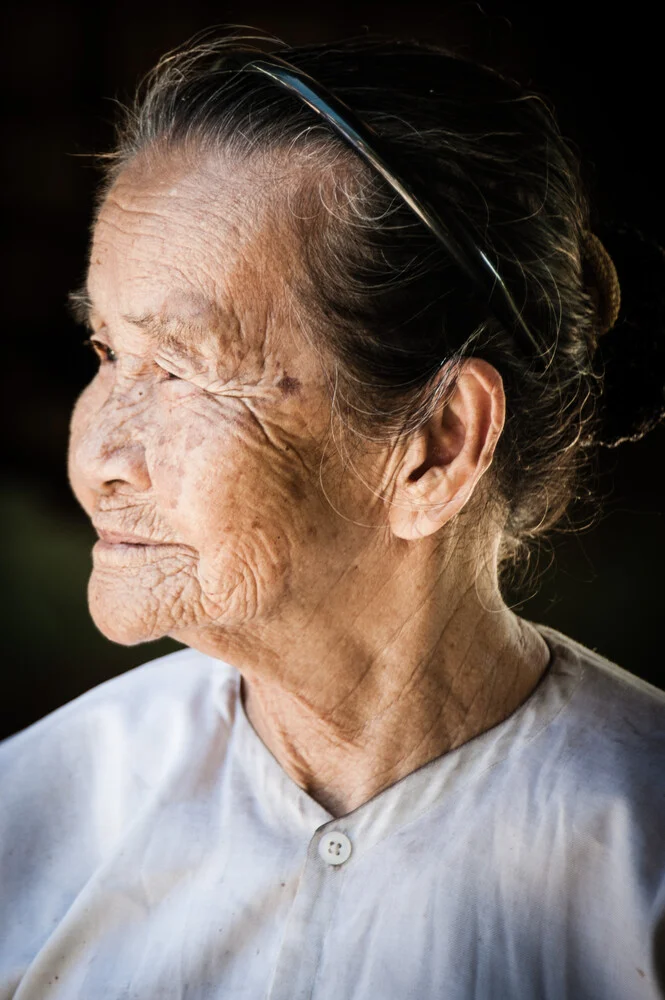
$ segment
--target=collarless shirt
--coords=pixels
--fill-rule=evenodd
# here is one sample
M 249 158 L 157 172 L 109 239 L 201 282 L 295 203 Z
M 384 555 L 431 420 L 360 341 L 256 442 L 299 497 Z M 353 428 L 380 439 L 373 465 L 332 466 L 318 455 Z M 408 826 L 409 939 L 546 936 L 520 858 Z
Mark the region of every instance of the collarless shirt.
M 239 675 L 233 667 L 189 649 L 163 657 L 98 686 L 0 745 L 0 1000 L 435 1000 L 648 1000 L 665 997 L 665 694 L 554 629 L 536 624 L 552 653 L 549 667 L 529 699 L 504 722 L 417 770 L 344 817 L 334 818 L 290 779 L 254 732 L 243 711 Z

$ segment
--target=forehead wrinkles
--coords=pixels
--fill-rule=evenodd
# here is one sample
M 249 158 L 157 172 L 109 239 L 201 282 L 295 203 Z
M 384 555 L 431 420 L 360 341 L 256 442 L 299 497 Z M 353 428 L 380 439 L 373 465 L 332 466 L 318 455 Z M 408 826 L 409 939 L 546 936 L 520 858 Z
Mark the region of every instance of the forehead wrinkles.
M 227 266 L 231 266 L 251 238 L 256 212 L 248 209 L 247 185 L 226 172 L 213 177 L 209 170 L 183 163 L 182 157 L 172 156 L 160 163 L 150 162 L 149 167 L 140 160 L 131 164 L 119 175 L 101 206 L 94 232 L 90 266 L 117 263 L 111 259 L 117 257 L 118 270 L 129 274 L 142 264 L 152 271 L 171 271 L 174 279 L 211 292 Z
M 93 236 L 90 260 L 91 278 L 96 279 L 96 268 L 113 268 L 113 280 L 135 282 L 145 276 L 156 283 L 161 280 L 176 288 L 181 285 L 211 294 L 251 238 L 251 225 L 243 224 L 241 216 L 246 220 L 249 212 L 241 212 L 240 186 L 219 178 L 213 187 L 202 170 L 186 173 L 173 162 L 167 167 L 149 172 L 131 166 L 121 173 L 101 206 Z
M 226 172 L 217 162 L 214 170 L 201 168 L 183 174 L 177 170 L 142 172 L 129 169 L 121 174 L 100 210 L 91 256 L 90 287 L 102 310 L 113 301 L 115 313 L 143 330 L 165 348 L 176 349 L 183 340 L 196 347 L 216 332 L 227 349 L 251 331 L 250 341 L 258 348 L 275 330 L 292 328 L 291 316 L 286 314 L 284 287 L 299 259 L 293 233 L 287 234 L 283 214 L 278 208 L 275 186 L 235 179 L 227 183 Z
M 138 220 L 138 229 L 161 232 L 165 221 L 174 227 L 206 236 L 224 237 L 227 231 L 232 237 L 233 246 L 241 245 L 251 236 L 252 230 L 261 225 L 261 216 L 265 213 L 266 201 L 261 195 L 261 187 L 240 168 L 219 160 L 211 165 L 210 158 L 197 160 L 172 151 L 161 162 L 139 157 L 122 171 L 110 189 L 100 211 L 100 217 L 108 206 L 114 206 L 131 222 L 134 215 Z
M 217 272 L 225 262 L 232 263 L 245 242 L 239 226 L 231 224 L 218 213 L 205 212 L 201 201 L 148 192 L 122 198 L 120 193 L 110 196 L 102 208 L 94 233 L 91 251 L 91 267 L 106 263 L 107 256 L 118 257 L 117 263 L 125 270 L 148 266 L 154 269 L 164 267 L 188 279 L 188 283 L 196 285 L 208 274 Z

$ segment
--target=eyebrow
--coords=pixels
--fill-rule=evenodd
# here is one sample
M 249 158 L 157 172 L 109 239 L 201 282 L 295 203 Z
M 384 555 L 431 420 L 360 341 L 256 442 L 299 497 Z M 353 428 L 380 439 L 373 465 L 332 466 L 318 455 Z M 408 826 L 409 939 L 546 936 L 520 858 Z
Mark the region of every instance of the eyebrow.
M 195 348 L 215 332 L 221 332 L 222 325 L 228 326 L 232 317 L 225 317 L 217 304 L 205 300 L 198 308 L 196 317 L 187 317 L 166 313 L 123 314 L 122 319 L 126 322 L 139 328 L 155 341 L 157 348 L 194 360 L 201 360 L 202 354 Z M 76 322 L 89 327 L 94 307 L 86 285 L 70 293 L 68 297 L 69 311 Z
M 89 327 L 92 308 L 92 303 L 86 287 L 82 287 L 69 293 L 67 300 L 68 308 L 70 314 L 76 323 Z
M 201 359 L 201 353 L 195 348 L 211 334 L 211 323 L 171 314 L 161 314 L 145 313 L 140 315 L 123 314 L 122 319 L 126 322 L 137 327 L 155 342 L 158 349 L 193 359 Z

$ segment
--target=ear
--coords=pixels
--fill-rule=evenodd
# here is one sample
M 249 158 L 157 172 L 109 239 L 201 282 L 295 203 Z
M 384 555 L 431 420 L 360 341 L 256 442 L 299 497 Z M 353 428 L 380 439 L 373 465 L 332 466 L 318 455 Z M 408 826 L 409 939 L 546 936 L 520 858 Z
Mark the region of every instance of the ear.
M 463 365 L 451 398 L 410 441 L 397 470 L 388 511 L 389 524 L 395 536 L 408 540 L 414 540 L 434 533 L 461 510 L 471 497 L 481 477 L 491 464 L 496 446 L 505 422 L 505 395 L 502 378 L 494 367 L 482 359 L 470 358 Z

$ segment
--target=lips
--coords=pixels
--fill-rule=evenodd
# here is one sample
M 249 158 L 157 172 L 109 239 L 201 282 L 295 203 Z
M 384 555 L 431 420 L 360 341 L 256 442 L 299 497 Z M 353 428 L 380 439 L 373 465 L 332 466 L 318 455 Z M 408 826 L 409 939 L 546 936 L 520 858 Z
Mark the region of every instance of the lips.
M 92 548 L 93 566 L 103 571 L 123 572 L 132 567 L 137 568 L 150 565 L 177 557 L 181 559 L 183 555 L 183 546 L 171 543 L 156 542 L 147 537 L 125 532 L 102 529 L 96 525 L 99 539 Z

